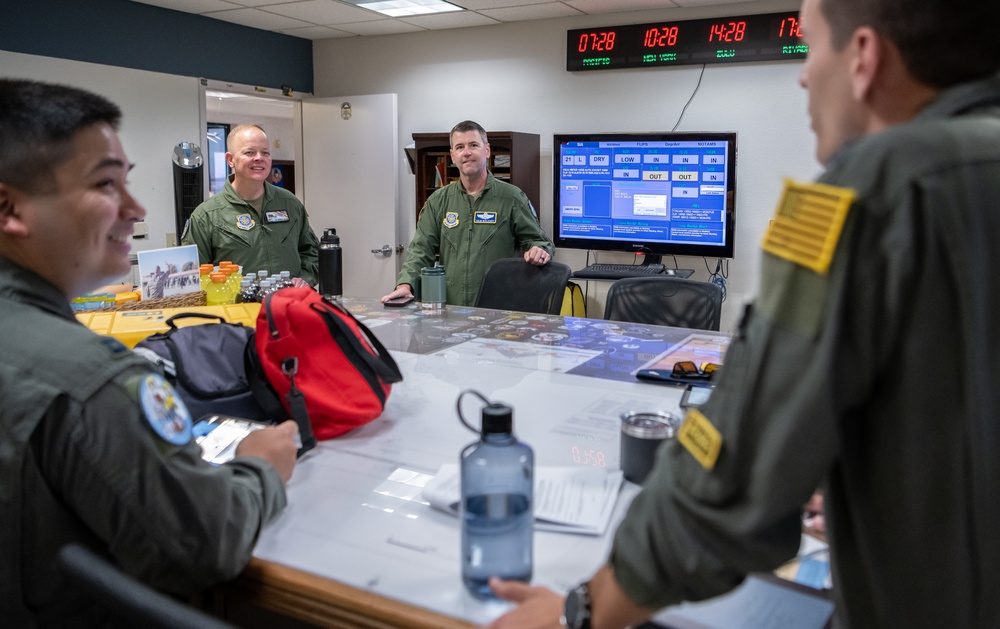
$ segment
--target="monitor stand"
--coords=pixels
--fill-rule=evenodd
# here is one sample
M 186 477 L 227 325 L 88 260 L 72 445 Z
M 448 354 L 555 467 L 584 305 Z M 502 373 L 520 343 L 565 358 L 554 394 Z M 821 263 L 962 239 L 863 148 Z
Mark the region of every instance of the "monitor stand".
M 679 269 L 665 268 L 662 274 L 670 277 L 687 278 L 694 274 L 694 269 Z M 662 255 L 652 254 L 643 254 L 643 260 L 640 266 L 658 265 L 662 265 Z

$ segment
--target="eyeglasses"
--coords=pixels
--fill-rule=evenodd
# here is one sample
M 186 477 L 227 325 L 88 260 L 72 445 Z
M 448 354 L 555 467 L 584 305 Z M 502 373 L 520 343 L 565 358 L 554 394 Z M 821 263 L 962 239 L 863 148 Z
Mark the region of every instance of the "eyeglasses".
M 700 367 L 691 361 L 680 361 L 673 364 L 671 375 L 672 378 L 678 380 L 710 380 L 714 374 L 720 367 L 717 363 L 704 362 Z

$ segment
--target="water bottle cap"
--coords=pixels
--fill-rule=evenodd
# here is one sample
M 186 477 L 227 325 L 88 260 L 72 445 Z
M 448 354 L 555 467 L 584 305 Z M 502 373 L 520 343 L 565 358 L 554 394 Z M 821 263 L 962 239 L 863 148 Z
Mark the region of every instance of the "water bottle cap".
M 340 239 L 336 232 L 336 228 L 327 228 L 324 232 L 321 242 L 327 244 L 339 244 Z
M 421 270 L 421 275 L 430 276 L 441 276 L 445 275 L 445 271 L 444 267 L 440 266 L 436 266 L 432 267 L 423 267 Z
M 504 404 L 495 402 L 489 404 L 482 409 L 482 434 L 511 433 L 513 424 L 512 417 L 512 408 Z

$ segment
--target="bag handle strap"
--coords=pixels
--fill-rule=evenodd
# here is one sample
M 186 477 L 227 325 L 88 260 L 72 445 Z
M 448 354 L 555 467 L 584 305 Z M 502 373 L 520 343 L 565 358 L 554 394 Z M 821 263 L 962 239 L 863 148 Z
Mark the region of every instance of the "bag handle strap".
M 362 361 L 387 384 L 393 384 L 402 381 L 403 377 L 395 361 L 389 352 L 368 327 L 358 320 L 348 311 L 330 302 L 326 302 L 354 321 L 375 353 L 374 355 L 365 347 L 345 322 L 319 303 L 310 304 L 310 308 L 322 315 L 335 339 L 345 352 L 351 356 L 354 363 L 358 365 L 358 359 Z M 338 332 L 333 332 L 335 326 Z
M 229 323 L 224 317 L 205 313 L 193 312 L 183 312 L 173 315 L 164 322 L 172 330 L 178 329 L 175 322 L 184 319 L 192 318 L 213 320 L 219 323 Z
M 252 335 L 247 344 L 244 355 L 244 362 L 251 391 L 254 398 L 264 411 L 265 415 L 270 418 L 276 418 L 285 415 L 285 410 L 280 401 L 277 393 L 271 386 L 264 374 L 255 345 L 255 340 Z M 294 383 L 294 376 L 297 371 L 297 362 L 293 365 L 282 365 L 282 371 L 291 379 L 291 388 L 286 397 L 291 414 L 298 427 L 301 446 L 297 453 L 297 458 L 314 447 L 317 441 L 313 433 L 310 419 L 305 403 L 304 396 Z M 289 376 L 288 369 L 293 369 Z

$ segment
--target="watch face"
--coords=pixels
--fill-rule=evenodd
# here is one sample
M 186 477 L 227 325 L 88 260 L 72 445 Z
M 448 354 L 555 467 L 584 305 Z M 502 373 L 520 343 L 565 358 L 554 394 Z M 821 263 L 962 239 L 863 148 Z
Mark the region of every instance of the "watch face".
M 569 592 L 566 598 L 564 606 L 564 614 L 565 624 L 568 629 L 589 629 L 590 625 L 590 606 L 588 589 L 586 584 L 581 584 Z

